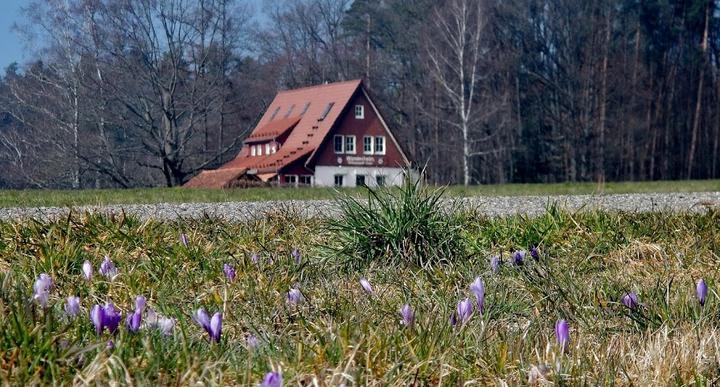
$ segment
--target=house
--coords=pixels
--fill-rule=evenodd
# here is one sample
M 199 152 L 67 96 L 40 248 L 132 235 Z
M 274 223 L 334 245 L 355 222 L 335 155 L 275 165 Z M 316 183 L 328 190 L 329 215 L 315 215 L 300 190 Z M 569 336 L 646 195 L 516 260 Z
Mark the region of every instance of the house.
M 409 167 L 410 162 L 395 138 L 360 80 L 353 80 L 283 91 L 278 93 L 252 132 L 244 141 L 243 147 L 234 159 L 214 170 L 203 171 L 186 183 L 186 187 L 220 188 L 241 187 L 271 184 L 283 186 L 333 186 L 342 187 L 400 185 L 404 178 L 403 169 Z

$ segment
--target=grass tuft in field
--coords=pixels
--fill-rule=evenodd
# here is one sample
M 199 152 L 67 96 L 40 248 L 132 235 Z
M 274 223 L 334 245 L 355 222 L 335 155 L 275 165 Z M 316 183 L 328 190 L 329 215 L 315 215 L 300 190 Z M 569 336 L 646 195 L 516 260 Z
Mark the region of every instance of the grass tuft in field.
M 720 242 L 720 213 L 690 214 L 615 214 L 603 212 L 568 213 L 552 208 L 538 218 L 514 217 L 488 219 L 469 212 L 457 216 L 464 253 L 448 264 L 419 267 L 402 260 L 369 259 L 362 265 L 347 267 L 345 259 L 329 259 L 323 246 L 338 235 L 325 227 L 325 219 L 304 219 L 282 210 L 248 223 L 227 223 L 218 219 L 169 222 L 141 221 L 130 217 L 76 216 L 53 222 L 36 221 L 0 223 L 0 378 L 3 384 L 230 384 L 257 385 L 271 370 L 280 373 L 286 384 L 352 385 L 503 384 L 535 383 L 649 385 L 718 383 L 720 355 L 720 303 L 717 295 Z M 112 301 L 123 315 L 118 332 L 97 334 L 89 316 L 92 306 Z M 484 313 L 475 306 L 467 322 L 451 326 L 450 319 L 462 299 L 476 300 L 470 285 L 479 276 L 485 284 Z M 222 335 L 216 344 L 193 317 L 199 308 L 222 313 Z M 46 309 L 33 299 L 34 284 L 42 272 L 52 277 Z M 135 310 L 138 294 L 147 299 L 139 332 L 127 330 L 125 317 Z M 557 343 L 554 324 L 562 318 L 569 323 L 569 341 L 565 352 Z M 522 265 L 513 264 L 512 252 L 538 246 L 538 259 L 526 254 Z M 80 297 L 80 314 L 68 318 L 64 307 L 68 296 Z M 696 282 L 702 277 L 710 288 L 704 307 L 697 301 Z M 115 264 L 117 277 L 106 277 L 98 272 L 105 255 Z M 400 311 L 405 303 L 414 310 L 414 323 L 405 325 Z M 621 302 L 624 293 L 637 293 L 638 307 L 629 308 Z M 168 334 L 156 324 L 159 317 L 173 319 L 174 327 Z M 289 289 L 297 289 L 303 297 L 299 303 L 288 302 Z M 488 259 L 495 254 L 503 258 L 495 274 Z M 82 266 L 87 259 L 95 270 L 87 281 Z M 226 277 L 225 263 L 235 268 L 235 278 Z M 359 279 L 367 278 L 373 293 L 364 290 Z M 299 263 L 291 252 L 300 251 Z

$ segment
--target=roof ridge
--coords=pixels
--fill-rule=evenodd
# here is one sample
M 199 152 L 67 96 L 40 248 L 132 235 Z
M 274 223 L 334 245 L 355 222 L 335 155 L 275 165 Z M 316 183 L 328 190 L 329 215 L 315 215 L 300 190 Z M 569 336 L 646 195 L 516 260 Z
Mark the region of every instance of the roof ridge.
M 284 93 L 287 93 L 299 91 L 315 88 L 320 88 L 339 85 L 343 84 L 358 83 L 358 84 L 362 82 L 362 79 L 358 78 L 352 80 L 340 81 L 329 83 L 325 83 L 305 86 L 291 89 L 279 90 L 277 93 L 277 95 Z

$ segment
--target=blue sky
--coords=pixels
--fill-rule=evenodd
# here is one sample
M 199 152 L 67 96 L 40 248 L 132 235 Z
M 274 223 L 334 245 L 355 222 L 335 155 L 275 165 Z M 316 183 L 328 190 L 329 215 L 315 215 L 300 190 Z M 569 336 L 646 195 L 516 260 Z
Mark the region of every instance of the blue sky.
M 0 0 L 0 69 L 2 69 L 0 74 L 4 74 L 4 68 L 14 61 L 21 62 L 24 60 L 29 59 L 27 55 L 24 55 L 24 47 L 22 42 L 16 33 L 11 30 L 13 23 L 17 22 L 21 20 L 21 7 L 27 4 L 27 0 Z

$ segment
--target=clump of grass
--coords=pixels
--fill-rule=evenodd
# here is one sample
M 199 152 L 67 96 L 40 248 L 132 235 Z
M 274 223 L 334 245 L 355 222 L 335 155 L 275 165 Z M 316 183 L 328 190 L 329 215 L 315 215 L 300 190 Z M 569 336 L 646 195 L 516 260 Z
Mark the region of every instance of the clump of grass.
M 404 184 L 400 187 L 382 189 L 365 187 L 366 201 L 350 195 L 339 196 L 337 200 L 340 216 L 336 219 L 328 220 L 328 229 L 332 235 L 330 249 L 335 255 L 354 267 L 361 266 L 373 262 L 386 264 L 397 263 L 407 263 L 421 267 L 438 264 L 450 263 L 454 260 L 465 258 L 465 247 L 461 236 L 462 228 L 452 204 L 442 209 L 443 188 L 429 188 L 423 184 L 422 179 L 413 179 L 407 174 Z

